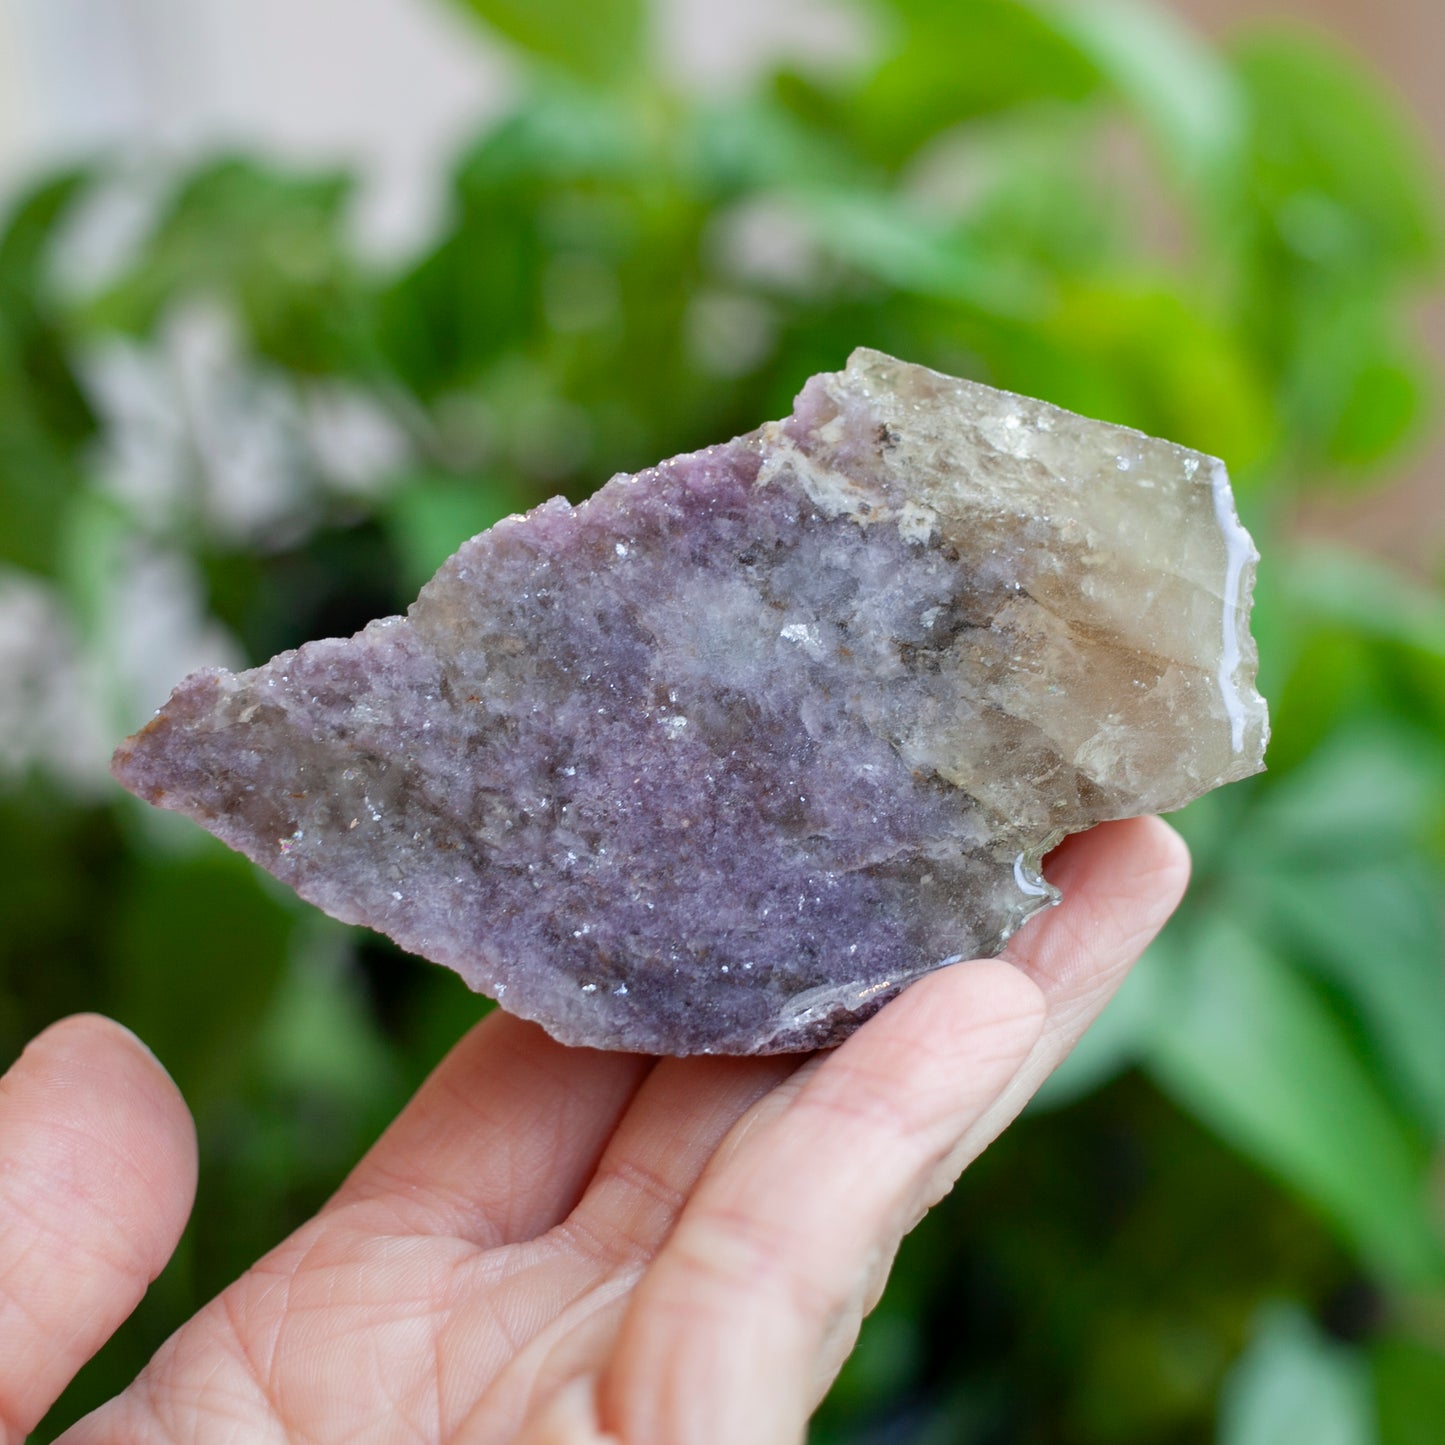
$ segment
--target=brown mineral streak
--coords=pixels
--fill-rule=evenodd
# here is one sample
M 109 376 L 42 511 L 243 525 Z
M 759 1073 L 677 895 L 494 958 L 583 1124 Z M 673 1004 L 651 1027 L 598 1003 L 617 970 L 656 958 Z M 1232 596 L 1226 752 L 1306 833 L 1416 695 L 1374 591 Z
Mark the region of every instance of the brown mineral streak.
M 1105 819 L 1175 809 L 1210 788 L 1260 769 L 1268 730 L 1247 619 L 1256 555 L 1236 517 L 1221 462 L 1143 435 L 860 349 L 843 373 L 814 376 L 788 419 L 608 485 L 575 510 L 559 499 L 463 544 L 402 618 L 381 619 L 351 639 L 316 642 L 244 674 L 196 673 L 115 757 L 114 775 L 139 796 L 189 815 L 336 917 L 378 928 L 571 1043 L 663 1053 L 793 1051 L 837 1042 L 915 977 L 954 960 L 996 952 L 1020 924 L 1057 897 L 1036 870 L 1057 839 Z

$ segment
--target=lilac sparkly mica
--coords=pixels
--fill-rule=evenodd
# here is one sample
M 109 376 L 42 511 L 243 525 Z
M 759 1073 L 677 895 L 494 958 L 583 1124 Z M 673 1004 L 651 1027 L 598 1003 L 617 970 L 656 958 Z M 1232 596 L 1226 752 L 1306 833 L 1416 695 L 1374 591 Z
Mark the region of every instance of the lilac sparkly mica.
M 911 980 L 949 961 L 996 952 L 1014 929 L 1057 896 L 1036 874 L 1041 855 L 1064 835 L 1105 819 L 1175 808 L 1215 785 L 1259 770 L 1267 729 L 1247 620 L 1255 554 L 1235 516 L 1221 464 L 1194 452 L 862 350 L 843 373 L 812 378 L 789 420 L 609 484 L 581 507 L 557 499 L 466 542 L 401 618 L 381 619 L 350 640 L 320 640 L 246 673 L 197 672 L 114 758 L 115 777 L 146 800 L 185 813 L 336 917 L 379 929 L 572 1044 L 669 1054 L 794 1052 L 839 1041 Z

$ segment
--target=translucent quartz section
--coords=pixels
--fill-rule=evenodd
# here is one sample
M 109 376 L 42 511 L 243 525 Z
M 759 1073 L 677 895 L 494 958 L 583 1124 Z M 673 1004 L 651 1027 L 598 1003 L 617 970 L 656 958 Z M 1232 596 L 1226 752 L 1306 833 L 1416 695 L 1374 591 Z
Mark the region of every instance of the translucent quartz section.
M 352 639 L 318 641 L 238 676 L 209 670 L 186 679 L 153 722 L 116 753 L 115 776 L 144 799 L 188 814 L 334 916 L 381 930 L 569 1043 L 662 1053 L 796 1051 L 838 1041 L 911 980 L 950 961 L 996 952 L 1018 925 L 1056 896 L 1037 874 L 1040 856 L 1064 835 L 1103 820 L 1168 809 L 1260 768 L 1268 728 L 1247 621 L 1256 554 L 1235 515 L 1222 463 L 1171 444 L 862 350 L 842 373 L 811 378 L 788 420 L 608 484 L 577 509 L 558 499 L 466 542 L 426 586 L 406 617 L 379 620 Z

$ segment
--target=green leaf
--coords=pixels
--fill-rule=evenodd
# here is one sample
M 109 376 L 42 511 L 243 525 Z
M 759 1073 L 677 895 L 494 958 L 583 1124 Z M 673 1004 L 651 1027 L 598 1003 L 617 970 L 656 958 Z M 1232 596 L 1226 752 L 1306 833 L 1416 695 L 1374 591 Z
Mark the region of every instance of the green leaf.
M 1396 313 L 1391 293 L 1382 282 L 1367 283 L 1350 276 L 1333 285 L 1317 284 L 1299 295 L 1296 316 L 1284 329 L 1290 350 L 1283 379 L 1283 403 L 1303 444 L 1303 455 L 1331 468 L 1331 481 L 1368 481 L 1368 469 L 1400 447 L 1415 431 L 1424 414 L 1429 381 L 1427 365 Z
M 1401 291 L 1434 271 L 1441 253 L 1442 223 L 1438 169 L 1390 90 L 1353 56 L 1303 32 L 1257 32 L 1238 49 L 1236 69 L 1250 101 L 1249 203 L 1241 233 L 1236 305 L 1239 324 L 1277 375 L 1295 475 L 1366 468 L 1398 447 L 1419 423 L 1427 377 L 1399 310 Z
M 1376 715 L 1339 725 L 1291 775 L 1270 785 L 1267 798 L 1251 815 L 1248 836 L 1235 842 L 1235 850 L 1246 854 L 1251 869 L 1273 860 L 1287 867 L 1320 867 L 1334 864 L 1392 862 L 1415 852 L 1431 827 L 1445 786 L 1445 752 L 1429 733 L 1407 723 Z
M 474 387 L 491 366 L 540 345 L 546 336 L 546 290 L 549 267 L 562 250 L 610 258 L 636 244 L 641 209 L 661 167 L 657 142 L 633 110 L 613 104 L 608 96 L 566 83 L 541 84 L 462 156 L 454 180 L 454 220 L 442 240 L 405 273 L 381 289 L 375 307 L 381 351 L 414 392 L 427 399 Z
M 1302 763 L 1336 731 L 1364 711 L 1378 715 L 1391 710 L 1391 688 L 1382 668 L 1381 649 L 1370 640 L 1342 627 L 1313 627 L 1299 637 L 1297 628 L 1285 627 L 1281 646 L 1268 653 L 1261 647 L 1261 680 L 1271 703 L 1272 736 L 1268 756 L 1269 767 L 1284 774 Z M 1283 608 L 1276 608 L 1276 621 L 1299 622 L 1297 617 L 1283 618 Z
M 94 433 L 95 419 L 82 392 L 68 354 L 66 328 L 47 284 L 47 268 L 56 238 L 92 178 L 88 171 L 75 169 L 46 179 L 16 202 L 0 234 L 0 561 L 44 574 L 54 570 L 66 502 L 80 483 L 80 454 Z
M 1314 1203 L 1368 1263 L 1392 1279 L 1415 1283 L 1445 1281 L 1445 1253 L 1427 1207 L 1425 1161 L 1414 1137 L 1355 1054 L 1344 1031 L 1319 996 L 1296 971 L 1222 909 L 1200 923 L 1181 960 L 1166 1018 L 1150 1039 L 1146 1067 L 1163 1090 L 1240 1151 Z
M 258 1027 L 268 1011 L 285 964 L 295 912 L 246 860 L 207 838 L 197 853 L 175 856 L 152 851 L 139 855 L 115 925 L 114 952 L 118 992 L 117 1016 L 150 1044 L 172 1072 L 198 1116 L 234 1092 L 247 1068 Z
M 1329 459 L 1343 467 L 1362 470 L 1386 459 L 1416 433 L 1426 411 L 1429 388 L 1426 365 L 1413 346 L 1387 339 L 1360 359 L 1329 437 Z
M 1436 866 L 1420 853 L 1421 842 L 1445 805 L 1445 761 L 1431 736 L 1407 728 L 1354 726 L 1330 740 L 1293 773 L 1263 792 L 1231 861 L 1230 886 L 1266 935 L 1332 985 L 1346 1000 L 1370 1040 L 1372 1055 L 1424 1127 L 1445 1140 L 1445 954 L 1445 933 Z
M 707 195 L 726 197 L 736 194 L 826 183 L 860 183 L 862 170 L 833 133 L 804 125 L 773 96 L 748 95 L 713 98 L 693 111 L 683 132 L 683 155 L 695 185 Z
M 1442 1424 L 1445 1420 L 1445 1353 L 1412 1340 L 1397 1337 L 1384 1339 L 1374 1349 L 1374 1371 L 1379 1423 L 1379 1445 L 1438 1445 Z
M 852 189 L 814 192 L 806 197 L 803 205 L 820 247 L 872 279 L 897 290 L 967 305 L 989 316 L 1038 318 L 1048 303 L 1050 286 L 1044 276 L 1009 258 L 986 254 L 963 234 L 929 222 L 905 203 L 889 195 Z
M 934 135 L 963 121 L 1041 100 L 1081 101 L 1098 90 L 1099 73 L 1051 12 L 1019 0 L 892 0 L 882 7 L 894 21 L 892 53 L 865 84 L 838 106 L 837 123 L 846 127 L 862 155 L 891 167 L 899 166 Z
M 558 66 L 579 77 L 592 81 L 620 79 L 640 71 L 647 54 L 649 10 L 646 0 L 460 0 L 464 7 L 502 37 L 535 59 Z
M 95 179 L 91 168 L 71 168 L 45 177 L 11 206 L 0 231 L 0 298 L 7 299 L 23 291 L 32 291 L 41 284 L 57 232 L 68 218 L 71 208 Z
M 347 210 L 355 182 L 347 174 L 298 175 L 239 158 L 211 162 L 183 179 L 132 264 L 106 291 L 86 304 L 80 318 L 89 328 L 146 334 L 176 305 L 195 300 L 221 304 L 244 323 L 253 344 L 267 357 L 303 374 L 364 373 L 375 362 L 364 290 L 346 236 Z
M 81 473 L 73 441 L 46 432 L 38 409 L 27 395 L 19 346 L 5 316 L 0 313 L 0 563 L 43 574 L 55 572 L 67 503 L 80 485 Z
M 1098 372 L 1134 399 L 1130 412 L 1106 417 L 1220 456 L 1236 471 L 1258 465 L 1274 445 L 1276 426 L 1255 361 L 1234 335 L 1176 281 L 1143 279 L 1132 274 L 1115 278 L 1094 278 L 1062 288 L 1062 302 L 1046 319 L 1047 332 L 1072 351 L 1081 381 L 1064 385 L 1087 387 L 1087 373 Z M 1050 399 L 1079 410 L 1066 396 L 1050 394 Z M 1028 390 L 1027 378 L 1014 378 L 1014 389 Z
M 1409 857 L 1372 867 L 1315 868 L 1297 872 L 1278 869 L 1252 878 L 1257 912 L 1268 915 L 1278 936 L 1289 941 L 1292 953 L 1307 960 L 1351 1001 L 1373 1042 L 1373 1051 L 1423 1125 L 1445 1140 L 1445 972 L 1440 965 L 1445 952 L 1438 900 L 1438 874 L 1423 858 Z
M 456 175 L 456 187 L 461 204 L 484 204 L 499 197 L 505 204 L 536 203 L 543 198 L 535 188 L 542 184 L 584 180 L 635 183 L 645 180 L 657 155 L 658 135 L 648 127 L 649 112 L 642 106 L 619 105 L 612 96 L 568 82 L 565 78 L 537 84 L 504 119 L 489 129 L 463 154 Z M 506 219 L 500 211 L 493 220 Z
M 1417 274 L 1435 262 L 1442 243 L 1438 175 L 1415 123 L 1405 115 L 1387 85 L 1366 70 L 1360 58 L 1302 30 L 1254 32 L 1237 50 L 1236 67 L 1251 106 L 1254 192 L 1282 243 L 1307 265 L 1347 275 Z
M 1368 637 L 1413 648 L 1445 662 L 1445 597 L 1436 589 L 1419 584 L 1382 561 L 1342 547 L 1317 544 L 1299 547 L 1291 556 L 1284 580 L 1289 603 L 1316 623 L 1332 623 Z
M 1096 1022 L 1092 1024 L 1067 1058 L 1046 1081 L 1027 1106 L 1035 1112 L 1066 1107 L 1093 1092 L 1138 1062 L 1168 1005 L 1170 961 L 1165 957 L 1175 946 L 1172 928 L 1158 938 L 1134 967 Z
M 89 488 L 76 493 L 63 515 L 63 535 L 58 551 L 57 572 L 72 618 L 83 638 L 93 643 L 104 636 L 113 623 L 117 581 L 128 547 L 134 542 L 134 522 L 121 503 L 97 489 Z
M 1383 562 L 1335 545 L 1307 544 L 1276 552 L 1274 564 L 1261 572 L 1261 616 L 1273 635 L 1269 648 L 1261 636 L 1261 680 L 1272 701 L 1276 728 L 1270 752 L 1270 767 L 1285 773 L 1303 762 L 1339 730 L 1368 717 L 1374 726 L 1393 717 L 1426 733 L 1410 739 L 1420 757 L 1438 757 L 1440 730 L 1445 721 L 1445 604 L 1438 590 L 1409 578 Z M 1414 817 L 1429 794 L 1415 788 L 1399 799 Z
M 1220 1401 L 1218 1445 L 1378 1445 L 1367 1365 L 1356 1351 L 1327 1339 L 1298 1306 L 1276 1304 L 1261 1311 L 1250 1343 L 1225 1380 Z
M 125 884 L 122 844 L 113 809 L 84 805 L 53 780 L 33 771 L 27 778 L 0 777 L 0 877 L 4 878 L 4 928 L 0 930 L 0 1054 L 8 1065 L 37 1028 L 82 1007 L 109 1007 L 108 924 Z
M 1048 7 L 1055 27 L 1073 40 L 1136 115 L 1157 144 L 1169 178 L 1194 188 L 1215 205 L 1238 194 L 1245 148 L 1246 123 L 1243 96 L 1235 77 L 1213 50 L 1167 10 L 1132 0 L 1070 0 Z
M 498 479 L 467 482 L 442 474 L 424 474 L 404 480 L 395 490 L 385 507 L 385 520 L 405 573 L 405 587 L 412 592 L 420 588 L 463 542 L 509 515 L 536 504 L 538 497 L 522 485 Z
M 396 1088 L 394 1064 L 367 1006 L 363 985 L 351 958 L 351 932 L 319 916 L 311 916 L 298 928 L 294 945 L 265 1021 L 258 1031 L 257 1046 L 268 1085 L 304 1096 L 322 1096 L 356 1110 L 373 1109 Z

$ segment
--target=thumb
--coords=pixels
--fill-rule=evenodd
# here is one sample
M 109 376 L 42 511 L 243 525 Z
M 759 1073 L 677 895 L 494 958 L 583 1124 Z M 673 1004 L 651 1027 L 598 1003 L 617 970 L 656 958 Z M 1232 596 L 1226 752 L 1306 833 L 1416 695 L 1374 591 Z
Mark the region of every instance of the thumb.
M 193 1124 L 178 1091 L 156 1060 L 127 1029 L 97 1016 L 80 1016 L 61 1021 L 35 1039 L 0 1081 L 0 1443 L 18 1445 L 84 1364 L 132 1311 L 176 1247 L 195 1193 L 196 1151 Z

